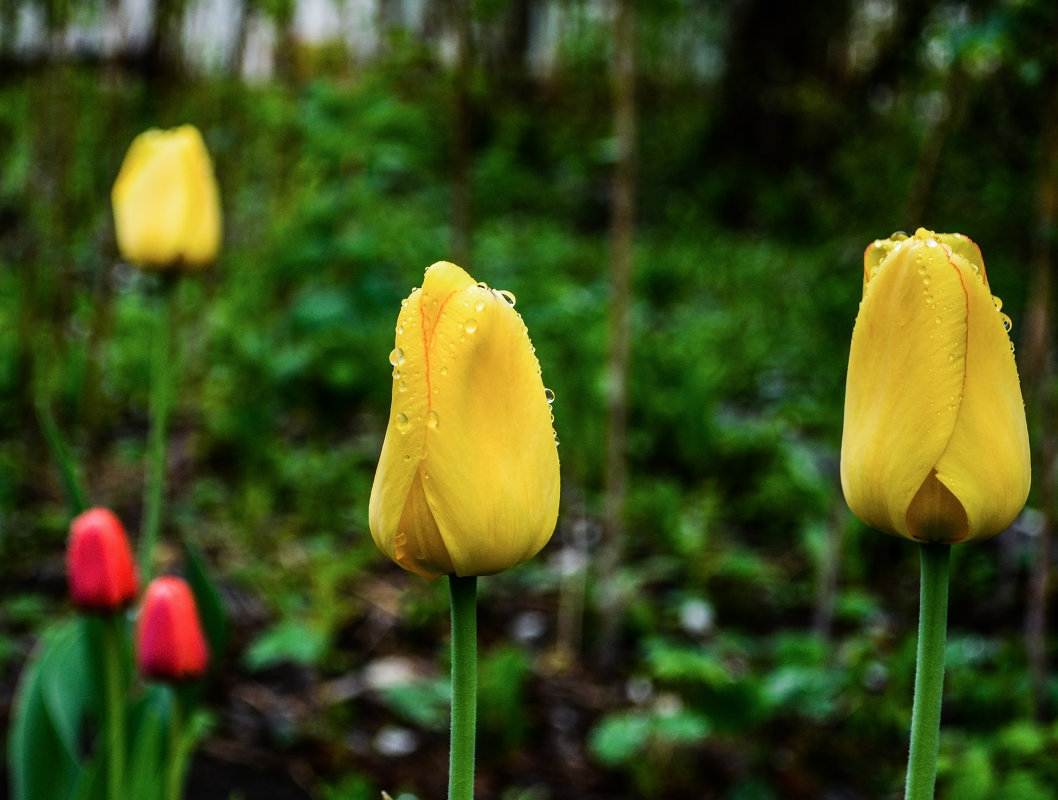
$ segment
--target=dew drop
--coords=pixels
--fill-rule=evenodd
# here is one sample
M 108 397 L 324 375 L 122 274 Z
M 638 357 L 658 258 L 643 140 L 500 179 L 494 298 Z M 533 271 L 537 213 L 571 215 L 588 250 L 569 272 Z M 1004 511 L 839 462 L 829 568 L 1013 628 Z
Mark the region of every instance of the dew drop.
M 403 392 L 407 391 L 407 386 L 405 381 L 401 380 L 398 383 L 398 391 Z
M 403 334 L 404 330 L 404 324 L 402 323 L 397 326 L 395 330 L 398 335 Z
M 409 302 L 409 298 L 406 298 L 401 301 L 401 306 L 402 308 L 408 306 Z
M 448 367 L 446 366 L 442 366 L 439 371 L 441 376 L 444 376 L 448 374 Z
M 928 238 L 925 243 L 927 247 L 936 248 L 939 244 L 934 238 Z
M 488 290 L 489 288 L 486 282 L 478 282 L 476 287 L 483 289 Z
M 389 364 L 396 366 L 404 363 L 404 354 L 401 348 L 394 348 L 389 355 Z
M 431 410 L 427 415 L 426 420 L 426 424 L 428 428 L 433 429 L 437 428 L 438 422 L 438 416 L 435 411 Z
M 392 373 L 392 377 L 396 380 L 400 379 L 402 374 L 400 370 L 395 368 Z
M 555 400 L 555 396 L 554 392 L 550 389 L 545 387 L 544 392 L 546 400 L 549 405 L 553 404 Z
M 398 413 L 395 418 L 395 420 L 398 430 L 403 434 L 409 430 L 410 424 L 408 417 L 403 413 Z
M 479 299 L 474 305 L 474 309 L 478 312 L 483 311 L 485 307 L 485 303 L 483 299 Z
M 938 324 L 942 323 L 943 318 L 939 315 L 938 314 L 935 318 L 935 322 Z
M 1001 311 L 1003 306 L 1002 300 L 997 296 L 992 295 L 992 299 L 994 306 L 997 311 Z
M 516 302 L 516 298 L 514 294 L 508 290 L 499 290 L 499 293 L 503 298 L 509 305 L 514 306 Z
M 902 241 L 908 239 L 908 234 L 902 230 L 898 230 L 891 234 L 889 238 L 891 240 L 898 241 Z
M 464 328 L 465 332 L 469 334 L 473 334 L 477 329 L 477 324 L 476 320 L 472 319 L 468 319 L 464 324 Z
M 1000 312 L 1000 316 L 1005 330 L 1009 333 L 1012 328 L 1012 322 L 1010 317 L 1004 313 Z

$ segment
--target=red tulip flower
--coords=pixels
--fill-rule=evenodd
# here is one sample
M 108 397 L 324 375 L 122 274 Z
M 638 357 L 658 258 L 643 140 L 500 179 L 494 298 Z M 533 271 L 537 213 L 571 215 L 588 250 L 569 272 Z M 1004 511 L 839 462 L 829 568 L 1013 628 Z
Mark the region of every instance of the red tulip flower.
M 66 557 L 69 586 L 74 605 L 86 612 L 114 612 L 129 606 L 138 592 L 138 578 L 127 535 L 119 519 L 109 510 L 101 507 L 88 510 L 76 517 L 72 522 Z
M 147 589 L 137 623 L 136 636 L 136 657 L 138 670 L 145 678 L 172 683 L 198 678 L 205 672 L 210 656 L 191 589 L 184 579 L 173 576 L 164 576 L 154 579 Z

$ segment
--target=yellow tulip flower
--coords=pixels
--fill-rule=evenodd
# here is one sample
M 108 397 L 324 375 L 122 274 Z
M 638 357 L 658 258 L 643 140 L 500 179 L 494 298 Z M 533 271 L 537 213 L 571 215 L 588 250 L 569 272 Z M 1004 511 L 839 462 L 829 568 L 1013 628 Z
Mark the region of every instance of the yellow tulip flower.
M 841 458 L 841 480 L 847 502 L 857 517 L 876 529 L 922 542 L 954 543 L 990 537 L 1006 528 L 1023 508 L 1030 487 L 1030 458 L 1024 406 L 1008 330 L 1010 323 L 990 291 L 980 250 L 970 239 L 959 234 L 936 234 L 920 228 L 911 238 L 901 234 L 871 243 L 864 255 L 864 293 L 852 337 L 847 380 Z
M 451 573 L 461 577 L 497 573 L 533 557 L 549 541 L 556 523 L 559 501 L 559 461 L 547 390 L 525 325 L 513 306 L 513 296 L 477 283 L 461 267 L 440 261 L 427 269 L 421 289 L 416 288 L 402 304 L 390 361 L 393 366 L 392 402 L 388 426 L 370 497 L 369 522 L 374 541 L 387 556 L 406 569 L 430 578 Z
M 151 269 L 167 269 L 208 266 L 216 258 L 221 236 L 221 217 L 219 193 L 209 155 L 199 131 L 190 124 L 168 131 L 153 129 L 140 134 L 131 144 L 112 190 L 112 201 L 118 247 L 123 257 L 136 266 Z

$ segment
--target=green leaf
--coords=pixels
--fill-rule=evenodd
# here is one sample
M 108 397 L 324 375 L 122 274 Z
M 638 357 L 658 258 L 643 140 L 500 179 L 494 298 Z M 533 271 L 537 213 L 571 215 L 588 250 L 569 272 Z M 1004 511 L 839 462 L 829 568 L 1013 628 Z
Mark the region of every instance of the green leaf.
M 186 579 L 194 595 L 204 630 L 210 649 L 210 658 L 211 670 L 220 662 L 226 650 L 228 641 L 228 628 L 223 606 L 214 582 L 211 578 L 199 551 L 193 544 L 184 541 L 187 567 Z
M 380 693 L 383 703 L 395 713 L 425 729 L 432 730 L 443 730 L 448 722 L 451 694 L 449 682 L 444 678 L 434 680 L 421 680 L 402 685 L 385 688 Z
M 257 671 L 284 662 L 290 662 L 307 665 L 316 665 L 326 652 L 328 642 L 328 638 L 324 632 L 313 628 L 298 620 L 290 620 L 278 623 L 261 634 L 248 649 L 244 657 L 244 662 L 249 669 Z
M 644 714 L 636 712 L 618 712 L 606 716 L 592 731 L 589 738 L 589 747 L 596 758 L 607 766 L 617 766 L 627 763 L 643 751 L 650 736 L 651 722 Z
M 74 621 L 63 621 L 46 630 L 23 670 L 14 698 L 8 750 L 13 800 L 65 800 L 70 794 L 78 777 L 79 765 L 74 753 L 66 746 L 49 711 L 44 688 L 46 681 L 49 656 L 57 645 L 62 646 L 63 640 L 69 639 L 78 627 Z
M 950 769 L 950 780 L 945 795 L 960 800 L 987 800 L 992 797 L 996 782 L 994 770 L 987 749 L 982 746 L 972 746 L 953 760 L 953 765 Z
M 97 717 L 101 693 L 96 671 L 92 669 L 92 648 L 89 641 L 94 632 L 89 620 L 77 619 L 63 624 L 41 656 L 41 686 L 44 702 L 60 740 L 71 758 L 78 760 L 83 749 L 82 735 L 85 718 Z
M 133 744 L 127 765 L 130 796 L 142 800 L 160 800 L 165 785 L 164 760 L 168 714 L 168 693 L 164 687 L 154 685 L 134 710 L 133 721 L 130 733 Z

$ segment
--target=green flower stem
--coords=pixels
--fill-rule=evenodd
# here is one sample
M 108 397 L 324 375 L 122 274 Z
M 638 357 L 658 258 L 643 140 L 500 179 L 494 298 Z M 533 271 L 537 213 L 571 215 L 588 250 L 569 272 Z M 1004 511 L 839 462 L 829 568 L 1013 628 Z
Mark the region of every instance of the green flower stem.
M 922 544 L 921 549 L 921 578 L 919 632 L 908 767 L 904 800 L 930 800 L 934 797 L 944 676 L 949 574 L 950 546 L 942 544 Z
M 145 584 L 153 578 L 153 561 L 162 515 L 165 475 L 166 428 L 169 409 L 171 335 L 175 278 L 163 276 L 156 311 L 155 329 L 153 337 L 150 372 L 150 425 L 147 458 L 147 472 L 144 491 L 144 519 L 139 551 L 139 570 Z
M 124 639 L 124 622 L 122 612 L 115 612 L 104 618 L 102 627 L 105 695 L 105 727 L 107 760 L 107 800 L 121 800 L 125 795 L 123 790 L 125 751 L 125 719 L 122 658 Z
M 180 800 L 182 791 L 182 783 L 184 768 L 184 760 L 181 746 L 183 718 L 183 712 L 181 696 L 176 686 L 170 686 L 169 748 L 166 769 L 166 792 L 165 797 L 169 800 Z
M 474 775 L 477 691 L 477 651 L 476 576 L 460 577 L 451 574 L 450 579 L 452 640 L 452 654 L 451 680 L 452 684 L 451 717 L 450 766 L 448 800 L 472 800 L 474 793 Z

